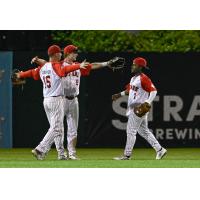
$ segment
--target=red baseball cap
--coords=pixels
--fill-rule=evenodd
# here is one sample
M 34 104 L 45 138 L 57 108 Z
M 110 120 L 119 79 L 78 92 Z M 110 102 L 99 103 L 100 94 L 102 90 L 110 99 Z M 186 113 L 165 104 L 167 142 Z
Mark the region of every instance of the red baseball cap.
M 67 45 L 64 49 L 64 54 L 69 54 L 77 51 L 78 49 L 79 48 L 73 45 Z
M 48 55 L 50 56 L 56 53 L 61 53 L 61 48 L 57 45 L 53 45 L 49 47 L 48 50 Z
M 135 64 L 141 67 L 149 68 L 147 66 L 147 62 L 145 58 L 139 57 L 138 57 L 133 60 L 133 64 Z

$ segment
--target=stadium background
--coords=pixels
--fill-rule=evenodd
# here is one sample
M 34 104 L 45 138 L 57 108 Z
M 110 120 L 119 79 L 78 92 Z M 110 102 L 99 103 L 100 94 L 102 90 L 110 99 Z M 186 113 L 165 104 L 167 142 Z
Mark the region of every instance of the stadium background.
M 198 126 L 200 113 L 199 107 L 200 99 L 198 86 L 199 66 L 200 62 L 198 40 L 199 42 L 199 31 L 105 31 L 60 31 L 56 32 L 46 31 L 0 31 L 1 54 L 6 51 L 11 53 L 9 58 L 10 64 L 0 63 L 1 70 L 5 70 L 0 84 L 1 100 L 0 114 L 1 118 L 0 143 L 1 147 L 34 147 L 41 139 L 48 128 L 48 123 L 43 108 L 42 87 L 40 82 L 36 82 L 32 80 L 28 80 L 23 90 L 19 87 L 11 88 L 9 76 L 11 64 L 13 68 L 24 70 L 34 67 L 34 65 L 30 65 L 31 58 L 36 55 L 43 57 L 47 59 L 46 52 L 47 47 L 53 43 L 59 44 L 63 47 L 68 44 L 73 43 L 79 46 L 82 51 L 77 60 L 82 61 L 85 57 L 89 62 L 98 61 L 104 61 L 116 56 L 121 56 L 126 58 L 126 65 L 130 66 L 133 57 L 138 56 L 144 56 L 148 61 L 151 70 L 144 72 L 150 75 L 158 90 L 158 99 L 154 103 L 150 118 L 149 127 L 153 129 L 156 136 L 161 143 L 167 147 L 199 147 L 200 130 Z M 129 82 L 131 76 L 129 67 L 114 73 L 108 69 L 103 69 L 92 72 L 89 77 L 82 77 L 79 100 L 80 108 L 79 134 L 78 143 L 78 147 L 122 147 L 125 145 L 126 135 L 125 128 L 127 120 L 124 115 L 127 99 L 122 98 L 117 102 L 114 105 L 111 100 L 111 95 L 122 90 L 125 85 Z M 136 144 L 137 147 L 148 147 L 147 143 L 139 137 Z M 13 127 L 10 131 L 8 127 Z M 8 100 L 12 98 L 12 102 Z M 173 112 L 177 108 L 177 112 Z

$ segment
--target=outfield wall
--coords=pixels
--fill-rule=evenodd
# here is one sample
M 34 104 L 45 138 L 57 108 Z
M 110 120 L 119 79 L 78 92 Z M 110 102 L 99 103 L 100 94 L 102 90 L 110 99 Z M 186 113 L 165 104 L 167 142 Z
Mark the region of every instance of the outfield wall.
M 151 112 L 149 115 L 149 127 L 153 130 L 155 135 L 162 144 L 167 147 L 199 147 L 200 133 L 200 91 L 198 86 L 200 70 L 200 55 L 197 53 L 164 53 L 166 54 L 152 53 L 135 54 L 127 53 L 110 54 L 104 53 L 91 53 L 85 54 L 81 53 L 78 60 L 86 59 L 91 62 L 108 60 L 114 56 L 121 56 L 126 58 L 126 65 L 130 66 L 133 57 L 138 56 L 144 56 L 148 61 L 148 65 L 151 69 L 144 72 L 151 77 L 151 78 L 158 90 L 158 94 L 153 104 Z M 123 90 L 125 85 L 130 81 L 131 76 L 129 67 L 114 73 L 109 69 L 105 68 L 100 70 L 92 71 L 89 77 L 82 77 L 81 82 L 80 97 L 79 95 L 80 111 L 79 132 L 78 145 L 81 147 L 124 147 L 126 139 L 126 132 L 125 132 L 127 120 L 125 114 L 127 102 L 127 97 L 123 97 L 113 103 L 111 100 L 111 95 Z M 42 102 L 43 100 L 41 83 L 32 80 L 28 80 L 23 92 L 20 87 L 13 89 L 13 141 L 14 147 L 34 147 L 42 138 L 48 128 L 48 123 L 43 108 Z M 30 61 L 32 57 L 36 55 L 45 56 L 46 52 L 14 52 L 14 67 L 23 70 L 31 68 Z M 136 144 L 137 147 L 146 147 L 149 145 L 139 135 Z
M 4 52 L 0 51 L 0 148 L 11 148 L 12 146 L 12 85 L 10 80 L 10 76 L 12 69 L 12 62 L 13 56 L 12 52 Z

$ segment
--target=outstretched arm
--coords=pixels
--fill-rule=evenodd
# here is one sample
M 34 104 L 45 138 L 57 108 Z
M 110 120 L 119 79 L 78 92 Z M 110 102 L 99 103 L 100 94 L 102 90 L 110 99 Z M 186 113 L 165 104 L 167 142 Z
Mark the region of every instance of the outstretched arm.
M 47 61 L 38 57 L 39 56 L 35 56 L 31 61 L 31 64 L 36 63 L 38 65 L 43 66 Z
M 35 80 L 39 80 L 40 78 L 39 72 L 41 67 L 40 66 L 38 67 L 37 68 L 25 71 L 24 72 L 22 71 L 16 74 L 17 76 L 17 78 L 33 78 Z
M 63 67 L 61 67 L 61 63 L 56 63 L 52 65 L 54 70 L 58 76 L 63 77 L 67 75 L 67 74 L 71 72 L 79 69 L 84 70 L 86 70 L 89 65 L 89 63 L 85 61 L 81 62 L 83 63 L 78 64 L 70 65 Z
M 92 65 L 91 70 L 94 70 L 106 67 L 107 66 L 109 66 L 109 61 L 105 62 L 103 62 L 97 63 L 99 62 L 91 63 Z
M 117 57 L 114 58 L 108 61 L 104 62 L 97 62 L 91 63 L 87 69 L 85 70 L 81 70 L 81 75 L 84 76 L 88 76 L 91 70 L 95 70 L 100 69 L 106 67 L 108 67 L 112 69 L 111 65 L 117 62 L 118 62 L 119 58 Z
M 93 67 L 92 65 L 92 70 L 99 69 L 107 66 L 109 68 L 113 70 L 113 71 L 117 69 L 123 68 L 125 63 L 125 59 L 121 57 L 115 57 L 110 60 L 106 62 L 100 62 L 92 63 Z

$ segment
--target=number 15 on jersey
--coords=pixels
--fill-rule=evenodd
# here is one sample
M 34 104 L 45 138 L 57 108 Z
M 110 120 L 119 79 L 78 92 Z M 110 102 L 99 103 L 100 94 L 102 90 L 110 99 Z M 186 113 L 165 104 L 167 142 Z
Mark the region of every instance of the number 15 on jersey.
M 51 88 L 51 81 L 50 76 L 43 76 L 43 81 L 46 89 L 47 88 Z

